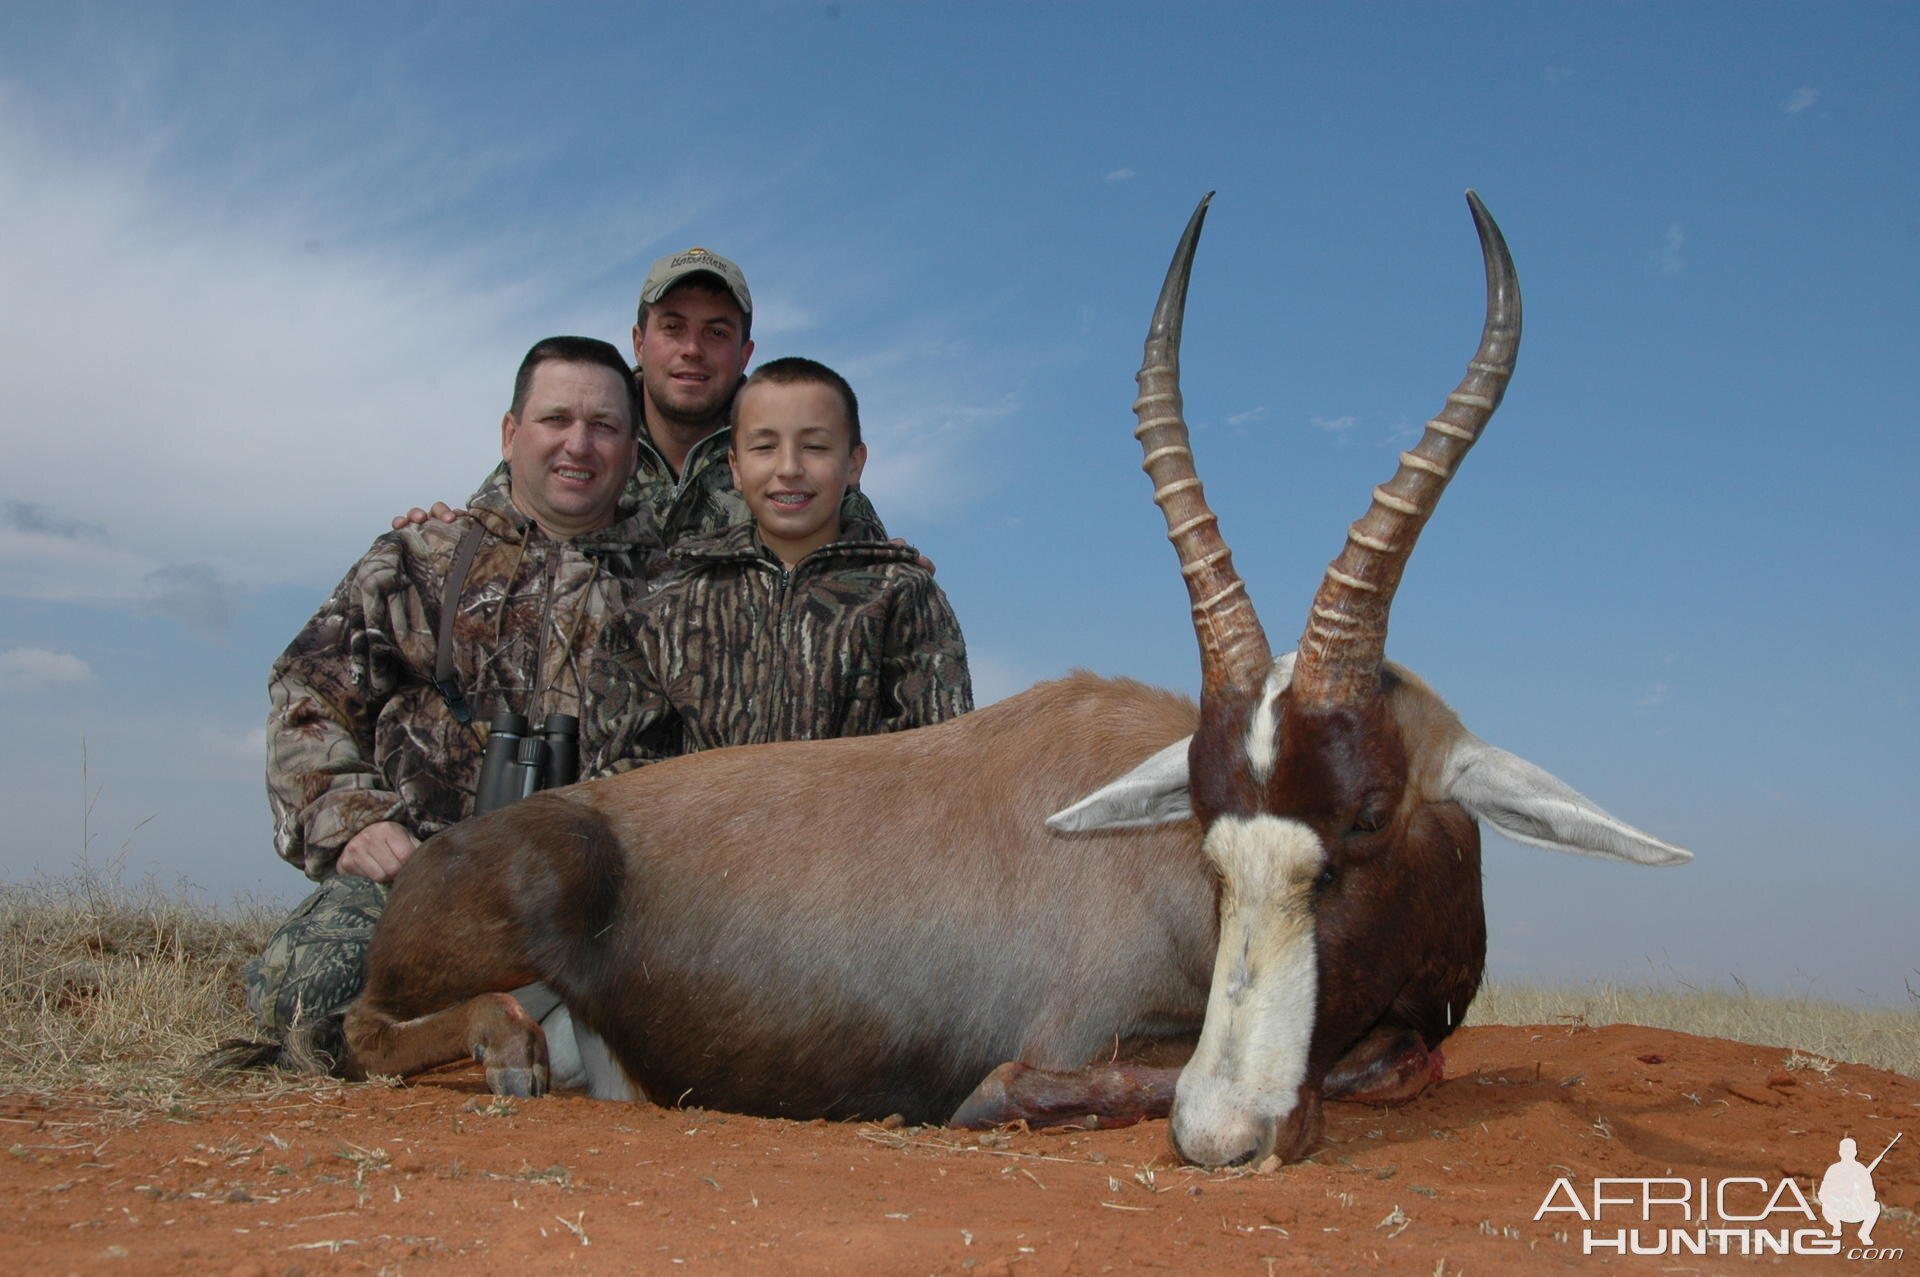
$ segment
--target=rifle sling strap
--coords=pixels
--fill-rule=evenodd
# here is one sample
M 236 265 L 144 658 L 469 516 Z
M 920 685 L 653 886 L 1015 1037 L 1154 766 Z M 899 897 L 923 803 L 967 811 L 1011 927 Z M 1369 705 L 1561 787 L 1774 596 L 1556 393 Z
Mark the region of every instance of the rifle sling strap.
M 454 624 L 464 583 L 484 534 L 484 529 L 478 520 L 473 520 L 462 535 L 446 583 L 439 616 L 433 686 L 445 700 L 454 719 L 463 725 L 471 721 L 472 711 L 458 683 L 453 656 Z

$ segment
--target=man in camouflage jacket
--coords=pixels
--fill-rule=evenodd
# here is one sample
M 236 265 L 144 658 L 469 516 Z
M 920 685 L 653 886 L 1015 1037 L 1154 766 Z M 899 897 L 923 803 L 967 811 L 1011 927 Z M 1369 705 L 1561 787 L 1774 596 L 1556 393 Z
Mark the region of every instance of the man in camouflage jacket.
M 671 547 L 690 537 L 709 536 L 750 519 L 748 508 L 734 485 L 727 462 L 730 406 L 751 353 L 752 295 L 737 263 L 697 246 L 656 260 L 644 280 L 632 337 L 636 380 L 642 404 L 641 445 L 633 492 L 652 508 L 662 543 Z M 840 507 L 846 535 L 884 541 L 886 534 L 869 501 L 851 486 Z
M 603 750 L 591 764 L 609 773 L 684 753 L 725 746 L 872 734 L 930 725 L 972 710 L 970 677 L 961 629 L 944 593 L 917 561 L 917 550 L 883 541 L 844 539 L 814 550 L 789 570 L 766 547 L 752 522 L 674 547 L 675 574 L 651 596 L 631 629 L 608 630 L 596 659 L 590 710 Z
M 582 759 L 602 754 L 594 732 L 620 726 L 604 714 L 588 715 L 584 691 L 590 654 L 609 622 L 621 623 L 647 588 L 647 573 L 664 567 L 648 513 L 621 497 L 634 456 L 632 397 L 624 359 L 606 342 L 556 337 L 533 347 L 516 382 L 514 406 L 503 422 L 504 464 L 470 500 L 468 516 L 452 525 L 435 522 L 380 537 L 275 664 L 270 681 L 268 786 L 278 853 L 321 883 L 244 973 L 248 1002 L 264 1030 L 278 1034 L 320 1023 L 356 996 L 364 978 L 365 947 L 394 872 L 416 843 L 471 814 L 489 718 L 507 708 L 538 724 L 554 712 L 582 717 Z M 436 687 L 438 643 L 448 579 L 467 540 L 470 560 L 457 587 L 451 634 L 452 696 Z

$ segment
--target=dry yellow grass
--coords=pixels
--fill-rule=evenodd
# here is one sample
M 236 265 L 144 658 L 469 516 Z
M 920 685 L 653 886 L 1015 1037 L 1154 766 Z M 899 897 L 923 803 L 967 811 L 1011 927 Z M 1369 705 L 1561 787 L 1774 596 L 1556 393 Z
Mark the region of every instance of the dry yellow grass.
M 1463 1024 L 1550 1024 L 1576 1017 L 1591 1025 L 1634 1024 L 1795 1050 L 1812 1059 L 1863 1063 L 1920 1078 L 1920 1001 L 1903 1008 L 1882 1008 L 1820 1002 L 1804 998 L 1763 996 L 1746 991 L 1681 988 L 1594 986 L 1583 989 L 1523 987 L 1488 983 L 1470 1008 Z
M 218 1038 L 249 1035 L 252 1026 L 241 1002 L 239 966 L 264 943 L 282 912 L 279 907 L 239 906 L 220 911 L 152 888 L 126 889 L 86 872 L 71 879 L 0 885 L 0 1091 L 21 1092 L 82 1086 L 125 1098 L 130 1107 L 168 1106 L 207 1050 Z
M 129 889 L 84 872 L 71 879 L 0 887 L 0 1094 L 84 1087 L 131 1111 L 165 1111 L 190 1090 L 205 1054 L 219 1039 L 254 1035 L 240 996 L 239 968 L 264 942 L 283 914 L 280 906 L 239 905 L 220 910 L 151 888 Z M 1630 1022 L 1795 1049 L 1810 1058 L 1861 1062 L 1920 1077 L 1920 1003 L 1905 1009 L 1869 1008 L 1731 993 L 1598 987 L 1584 990 L 1489 987 L 1471 1008 L 1465 1023 L 1551 1024 L 1572 1016 L 1593 1024 Z M 292 1084 L 258 1077 L 221 1084 L 241 1088 Z

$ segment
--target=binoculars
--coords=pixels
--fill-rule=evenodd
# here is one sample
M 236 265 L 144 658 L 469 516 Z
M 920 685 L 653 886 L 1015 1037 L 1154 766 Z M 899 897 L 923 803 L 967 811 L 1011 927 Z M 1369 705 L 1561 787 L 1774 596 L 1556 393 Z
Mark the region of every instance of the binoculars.
M 500 711 L 492 719 L 476 795 L 475 816 L 491 812 L 545 788 L 570 785 L 578 779 L 578 717 L 565 714 L 549 714 L 540 732 L 531 734 L 526 716 L 509 711 Z

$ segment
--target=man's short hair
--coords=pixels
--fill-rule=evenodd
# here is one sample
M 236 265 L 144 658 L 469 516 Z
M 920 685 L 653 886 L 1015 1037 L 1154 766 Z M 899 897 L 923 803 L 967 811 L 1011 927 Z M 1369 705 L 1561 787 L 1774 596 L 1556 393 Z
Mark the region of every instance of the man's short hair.
M 527 352 L 516 374 L 510 411 L 517 421 L 523 413 L 535 370 L 539 365 L 549 362 L 578 363 L 603 366 L 616 373 L 627 392 L 630 431 L 637 431 L 641 418 L 641 407 L 631 369 L 617 348 L 604 340 L 575 336 L 554 336 L 538 342 Z
M 849 451 L 862 445 L 862 439 L 857 398 L 849 383 L 839 373 L 819 362 L 802 357 L 790 356 L 763 363 L 744 379 L 733 400 L 729 418 L 730 426 L 737 422 L 739 405 L 744 394 L 752 385 L 763 383 L 782 385 L 819 384 L 833 389 L 841 398 L 849 434 Z
M 687 275 L 675 281 L 660 300 L 682 288 L 687 288 L 712 296 L 723 298 L 738 308 L 739 300 L 728 284 L 717 274 L 703 271 Z M 646 329 L 650 312 L 657 303 L 642 300 L 637 309 L 637 323 L 643 333 Z M 742 345 L 751 338 L 752 311 L 742 310 L 739 336 Z

